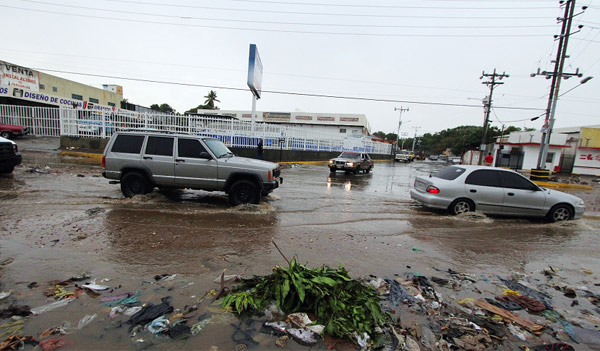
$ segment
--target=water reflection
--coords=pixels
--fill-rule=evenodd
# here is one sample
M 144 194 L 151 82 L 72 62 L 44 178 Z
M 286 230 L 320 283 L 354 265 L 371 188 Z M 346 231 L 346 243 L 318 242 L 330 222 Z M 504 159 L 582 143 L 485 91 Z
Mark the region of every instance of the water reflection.
M 362 189 L 369 185 L 372 178 L 372 173 L 366 174 L 360 174 L 356 175 L 352 174 L 344 174 L 330 173 L 330 175 L 328 176 L 326 185 L 328 189 L 335 188 L 341 188 L 347 192 L 351 192 L 354 186 L 355 190 Z
M 500 217 L 491 217 L 459 218 L 432 212 L 423 217 L 426 212 L 416 210 L 417 215 L 406 218 L 414 231 L 410 236 L 446 256 L 451 260 L 461 264 L 478 266 L 489 265 L 509 266 L 520 263 L 541 259 L 548 256 L 561 256 L 566 249 L 585 246 L 591 229 L 582 221 L 573 221 L 551 224 L 535 219 L 519 219 Z
M 166 201 L 157 208 L 156 204 L 136 204 L 125 206 L 115 206 L 106 214 L 105 228 L 113 259 L 126 264 L 142 264 L 146 266 L 162 266 L 174 271 L 191 273 L 218 268 L 220 262 L 234 256 L 250 255 L 262 250 L 269 250 L 272 234 L 278 221 L 276 213 L 268 203 L 234 207 L 206 206 L 200 207 L 196 204 L 182 203 L 170 203 Z

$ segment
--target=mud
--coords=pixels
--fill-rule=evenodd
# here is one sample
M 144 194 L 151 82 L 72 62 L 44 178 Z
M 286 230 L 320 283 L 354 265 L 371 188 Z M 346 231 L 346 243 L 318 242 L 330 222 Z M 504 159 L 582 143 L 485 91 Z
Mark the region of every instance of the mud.
M 100 176 L 100 168 L 53 154 L 31 152 L 24 153 L 25 163 L 12 174 L 0 177 L 0 262 L 8 262 L 0 267 L 1 290 L 13 293 L 0 302 L 3 309 L 14 303 L 38 307 L 53 301 L 43 295 L 49 281 L 67 279 L 86 271 L 112 288 L 113 294 L 139 290 L 141 302 L 158 304 L 163 296 L 172 296 L 175 308 L 198 304 L 200 314 L 207 311 L 219 316 L 198 335 L 178 341 L 153 336 L 145 331 L 131 338 L 126 327 L 119 327 L 128 317 L 109 318 L 110 308 L 85 294 L 69 305 L 38 316 L 27 317 L 23 334 L 37 336 L 46 329 L 68 322 L 74 326 L 86 315 L 99 314 L 92 323 L 65 336 L 71 342 L 61 349 L 187 349 L 208 350 L 212 345 L 227 351 L 235 346 L 231 316 L 219 314 L 205 293 L 220 286 L 212 281 L 223 271 L 248 277 L 257 274 L 268 274 L 273 266 L 286 263 L 272 244 L 273 239 L 287 257 L 297 256 L 300 262 L 313 266 L 345 266 L 353 276 L 397 277 L 414 271 L 429 277 L 449 268 L 478 277 L 474 287 L 483 291 L 490 289 L 488 281 L 498 275 L 510 278 L 514 271 L 540 280 L 542 270 L 549 266 L 559 269 L 566 285 L 584 286 L 599 294 L 596 284 L 600 275 L 599 238 L 600 221 L 593 211 L 581 220 L 550 225 L 541 220 L 494 217 L 475 215 L 455 217 L 421 208 L 410 200 L 409 191 L 417 175 L 426 175 L 444 166 L 440 163 L 420 162 L 410 164 L 376 163 L 374 173 L 354 175 L 329 174 L 326 165 L 297 165 L 281 172 L 286 181 L 259 205 L 230 207 L 225 194 L 189 190 L 153 193 L 125 200 L 118 187 Z M 258 333 L 259 349 L 275 349 L 276 337 Z M 592 208 L 598 208 L 598 187 L 594 191 L 580 193 Z M 573 310 L 561 294 L 555 301 L 558 309 Z M 156 282 L 153 277 L 159 274 L 177 274 L 171 281 Z M 290 341 L 286 348 L 293 350 L 307 349 Z M 457 291 L 447 294 L 462 299 L 468 293 Z M 508 346 L 523 342 L 509 335 Z M 28 289 L 30 282 L 39 282 L 39 288 Z M 584 350 L 588 346 L 580 345 L 576 350 Z

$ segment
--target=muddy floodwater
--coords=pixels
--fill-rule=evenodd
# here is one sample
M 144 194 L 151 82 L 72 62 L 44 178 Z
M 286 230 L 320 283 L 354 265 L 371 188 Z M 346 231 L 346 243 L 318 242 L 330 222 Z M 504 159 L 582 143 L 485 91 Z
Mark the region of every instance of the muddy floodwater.
M 475 296 L 472 289 L 454 290 L 440 287 L 448 304 L 465 297 L 493 296 L 497 275 L 508 279 L 515 274 L 524 275 L 535 282 L 544 282 L 543 270 L 550 266 L 558 272 L 564 284 L 579 289 L 583 287 L 600 295 L 600 223 L 597 211 L 588 212 L 582 220 L 551 224 L 541 220 L 478 216 L 451 217 L 445 213 L 425 210 L 410 200 L 409 191 L 416 176 L 428 174 L 446 165 L 434 162 L 396 163 L 379 161 L 371 174 L 347 175 L 342 173 L 330 174 L 325 164 L 295 165 L 281 172 L 285 182 L 259 205 L 230 207 L 224 193 L 186 190 L 154 193 L 129 199 L 123 197 L 118 186 L 101 177 L 99 167 L 49 154 L 30 152 L 13 174 L 0 176 L 0 289 L 12 295 L 0 301 L 3 310 L 12 304 L 40 307 L 56 300 L 43 294 L 56 281 L 63 281 L 86 272 L 98 283 L 112 288 L 102 293 L 108 295 L 138 291 L 141 303 L 159 304 L 162 297 L 171 296 L 175 309 L 198 305 L 198 315 L 210 312 L 212 320 L 200 333 L 184 340 L 174 340 L 142 331 L 131 337 L 125 316 L 109 317 L 111 309 L 95 297 L 83 295 L 67 305 L 39 315 L 26 317 L 21 334 L 36 336 L 48 328 L 65 325 L 70 332 L 61 337 L 67 341 L 62 350 L 139 350 L 231 350 L 239 341 L 240 320 L 231 314 L 220 312 L 212 302 L 211 290 L 221 288 L 214 280 L 224 271 L 245 277 L 268 274 L 275 265 L 285 265 L 285 261 L 272 242 L 276 242 L 283 254 L 311 267 L 343 265 L 353 277 L 373 276 L 393 279 L 411 273 L 448 278 L 444 272 L 450 269 L 476 277 L 472 287 L 483 295 Z M 592 322 L 600 320 L 600 310 L 580 295 L 577 308 L 572 308 L 573 300 L 549 286 L 556 309 L 575 314 L 581 310 L 589 310 Z M 249 349 L 277 349 L 274 336 L 258 333 L 253 336 L 258 344 Z M 598 188 L 593 191 L 572 192 L 585 199 L 587 208 L 598 210 Z M 512 349 L 522 341 L 509 334 L 503 349 Z M 77 324 L 85 315 L 95 315 L 95 320 L 79 329 Z M 303 350 L 309 349 L 290 340 L 286 349 Z M 590 344 L 580 343 L 576 350 L 595 349 Z M 588 329 L 598 331 L 598 323 L 589 322 Z M 530 342 L 557 341 L 548 336 Z M 155 280 L 155 275 L 171 275 L 165 280 Z M 252 320 L 240 326 L 251 330 Z M 322 343 L 311 349 L 328 349 Z

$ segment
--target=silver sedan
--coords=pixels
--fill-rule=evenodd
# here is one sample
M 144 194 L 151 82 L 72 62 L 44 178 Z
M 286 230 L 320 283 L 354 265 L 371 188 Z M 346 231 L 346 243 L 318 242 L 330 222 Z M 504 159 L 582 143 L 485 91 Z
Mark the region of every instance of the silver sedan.
M 580 218 L 585 210 L 583 199 L 559 191 L 542 188 L 516 172 L 508 170 L 483 166 L 465 166 L 450 166 L 428 177 L 417 177 L 410 193 L 412 198 L 426 207 L 447 210 L 452 214 L 458 214 L 471 211 L 478 211 L 490 214 L 542 217 L 546 217 L 551 221 L 561 221 Z

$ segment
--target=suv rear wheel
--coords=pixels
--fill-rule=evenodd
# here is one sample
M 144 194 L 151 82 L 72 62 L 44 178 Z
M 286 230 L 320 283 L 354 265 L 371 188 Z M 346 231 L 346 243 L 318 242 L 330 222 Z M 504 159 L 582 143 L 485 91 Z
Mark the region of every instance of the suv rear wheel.
M 145 175 L 141 173 L 137 172 L 129 172 L 122 177 L 121 182 L 121 189 L 124 196 L 129 198 L 138 195 L 148 194 L 152 190 L 150 184 Z
M 7 166 L 9 167 L 1 168 L 0 169 L 0 174 L 5 174 L 12 173 L 14 169 L 14 166 Z
M 232 185 L 229 191 L 229 199 L 231 204 L 235 206 L 237 205 L 250 203 L 254 204 L 258 204 L 260 200 L 260 192 L 255 183 L 247 180 L 239 180 Z

